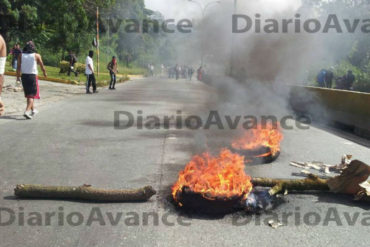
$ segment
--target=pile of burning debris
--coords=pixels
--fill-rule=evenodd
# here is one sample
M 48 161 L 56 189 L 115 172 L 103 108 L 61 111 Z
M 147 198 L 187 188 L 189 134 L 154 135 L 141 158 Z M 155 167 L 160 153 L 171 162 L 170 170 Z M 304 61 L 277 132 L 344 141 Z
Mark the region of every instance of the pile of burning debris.
M 231 212 L 245 208 L 251 204 L 251 198 L 269 198 L 253 189 L 252 178 L 245 173 L 244 169 L 246 163 L 271 163 L 279 157 L 280 153 L 280 145 L 283 138 L 282 132 L 279 125 L 268 124 L 264 126 L 260 125 L 256 128 L 245 131 L 240 137 L 231 142 L 231 148 L 225 148 L 220 152 L 218 156 L 213 156 L 208 153 L 197 155 L 187 164 L 184 170 L 180 172 L 179 177 L 172 189 L 172 196 L 176 204 L 181 208 L 193 210 L 200 213 L 215 214 L 222 214 Z
M 328 165 L 321 162 L 291 162 L 291 165 L 303 169 L 299 175 L 307 178 L 298 180 L 285 180 L 261 178 L 252 178 L 244 172 L 245 164 L 253 163 L 268 163 L 276 160 L 280 153 L 280 146 L 283 136 L 279 126 L 271 126 L 258 128 L 247 132 L 239 139 L 232 142 L 230 149 L 223 149 L 218 156 L 213 156 L 208 153 L 194 156 L 186 166 L 184 170 L 179 173 L 179 178 L 172 188 L 172 197 L 176 205 L 180 208 L 198 213 L 213 214 L 225 214 L 241 210 L 252 212 L 263 210 L 272 206 L 277 201 L 281 194 L 286 194 L 290 191 L 325 191 L 355 195 L 357 200 L 370 201 L 370 185 L 367 181 L 370 174 L 370 166 L 356 160 L 352 161 L 350 155 L 343 156 L 342 161 L 339 165 Z M 313 169 L 321 172 L 326 176 L 316 176 L 308 170 Z M 341 175 L 334 177 L 329 177 L 333 172 Z M 271 189 L 262 189 L 270 186 Z

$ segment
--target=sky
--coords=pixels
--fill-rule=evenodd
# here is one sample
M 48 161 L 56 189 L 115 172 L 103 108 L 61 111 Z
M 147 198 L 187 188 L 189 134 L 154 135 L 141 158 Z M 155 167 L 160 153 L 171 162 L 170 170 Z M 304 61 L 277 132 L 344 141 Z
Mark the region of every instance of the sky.
M 171 18 L 178 19 L 176 20 L 185 18 L 190 19 L 201 15 L 200 9 L 196 4 L 192 3 L 187 0 L 145 0 L 146 7 L 149 9 L 161 12 L 167 19 Z M 202 1 L 205 2 L 207 1 Z
M 196 18 L 201 16 L 201 11 L 199 5 L 193 3 L 188 0 L 145 0 L 146 8 L 161 12 L 167 19 L 170 18 L 177 19 L 177 20 L 185 18 L 189 19 Z M 257 0 L 250 2 L 245 3 L 245 2 L 239 0 L 238 8 L 241 13 L 247 3 L 248 10 L 253 9 L 258 13 L 263 12 L 280 12 L 289 9 L 297 9 L 301 4 L 301 0 Z M 214 2 L 217 0 L 194 0 L 196 1 L 205 4 L 209 2 Z M 231 5 L 233 0 L 219 0 L 225 2 L 229 1 Z

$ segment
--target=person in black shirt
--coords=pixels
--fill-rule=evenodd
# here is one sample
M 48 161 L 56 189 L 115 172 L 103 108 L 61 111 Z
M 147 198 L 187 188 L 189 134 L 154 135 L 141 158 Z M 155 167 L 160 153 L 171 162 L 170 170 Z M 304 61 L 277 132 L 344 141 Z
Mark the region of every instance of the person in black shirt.
M 21 48 L 20 50 L 20 45 L 18 44 L 16 44 L 11 51 L 12 57 L 12 67 L 14 71 L 17 69 L 17 64 L 19 55 L 23 54 L 22 53 Z
M 353 89 L 353 85 L 355 81 L 355 76 L 354 76 L 352 71 L 350 69 L 347 74 L 347 75 L 344 76 L 344 84 L 345 88 L 343 89 L 347 90 L 351 90 Z
M 116 78 L 116 76 L 118 72 L 118 67 L 117 60 L 115 56 L 113 56 L 111 61 L 107 66 L 108 71 L 110 72 L 111 80 L 109 88 L 111 90 L 115 90 Z
M 333 72 L 329 70 L 326 72 L 325 79 L 325 86 L 330 89 L 332 88 L 332 83 L 334 76 Z
M 68 56 L 67 59 L 69 63 L 68 75 L 69 77 L 71 72 L 73 72 L 75 75 L 76 78 L 78 75 L 78 73 L 74 66 L 75 66 L 76 62 L 77 64 L 77 59 L 75 55 L 70 51 Z

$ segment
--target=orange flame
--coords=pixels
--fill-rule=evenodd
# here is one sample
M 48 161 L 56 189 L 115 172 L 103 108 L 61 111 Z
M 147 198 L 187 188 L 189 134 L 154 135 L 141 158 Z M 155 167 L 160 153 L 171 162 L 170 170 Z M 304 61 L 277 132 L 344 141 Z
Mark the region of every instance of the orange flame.
M 232 147 L 236 150 L 257 150 L 261 148 L 265 147 L 270 149 L 270 151 L 264 154 L 259 155 L 256 157 L 265 157 L 270 155 L 273 156 L 280 152 L 280 144 L 283 139 L 283 135 L 279 124 L 266 123 L 265 125 L 259 124 L 256 128 L 245 131 L 241 137 L 232 142 Z
M 244 157 L 233 153 L 229 149 L 225 149 L 220 152 L 219 157 L 214 157 L 207 153 L 200 155 L 194 156 L 190 162 L 186 166 L 184 170 L 179 174 L 179 178 L 175 185 L 172 188 L 172 192 L 173 198 L 177 201 L 176 194 L 182 191 L 185 186 L 189 187 L 193 192 L 202 194 L 203 197 L 211 200 L 217 197 L 223 197 L 227 198 L 237 196 L 244 196 L 246 199 L 252 189 L 251 179 L 244 171 Z

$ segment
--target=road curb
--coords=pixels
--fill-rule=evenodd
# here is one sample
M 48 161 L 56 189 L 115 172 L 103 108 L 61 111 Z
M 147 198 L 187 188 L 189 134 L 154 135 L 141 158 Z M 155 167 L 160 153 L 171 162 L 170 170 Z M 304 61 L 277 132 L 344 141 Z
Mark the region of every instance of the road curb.
M 47 77 L 39 76 L 38 79 L 41 80 L 52 82 L 67 84 L 72 85 L 81 85 L 78 81 L 70 80 L 59 79 L 57 78 Z M 138 77 L 140 76 L 127 75 L 123 75 L 122 78 L 125 77 L 123 81 L 116 81 L 119 83 L 123 83 L 127 81 L 131 80 L 131 77 Z M 7 71 L 7 72 L 3 73 L 8 76 L 16 76 L 16 72 Z M 103 87 L 109 85 L 109 82 L 103 81 L 103 84 L 105 85 L 100 85 L 100 87 Z M 99 84 L 99 82 L 96 83 Z
M 39 80 L 43 80 L 53 82 L 67 84 L 75 85 L 79 85 L 79 83 L 77 81 L 69 80 L 60 79 L 48 77 L 39 76 L 38 78 Z M 8 72 L 10 71 L 3 73 L 8 76 L 16 76 L 16 72 Z

